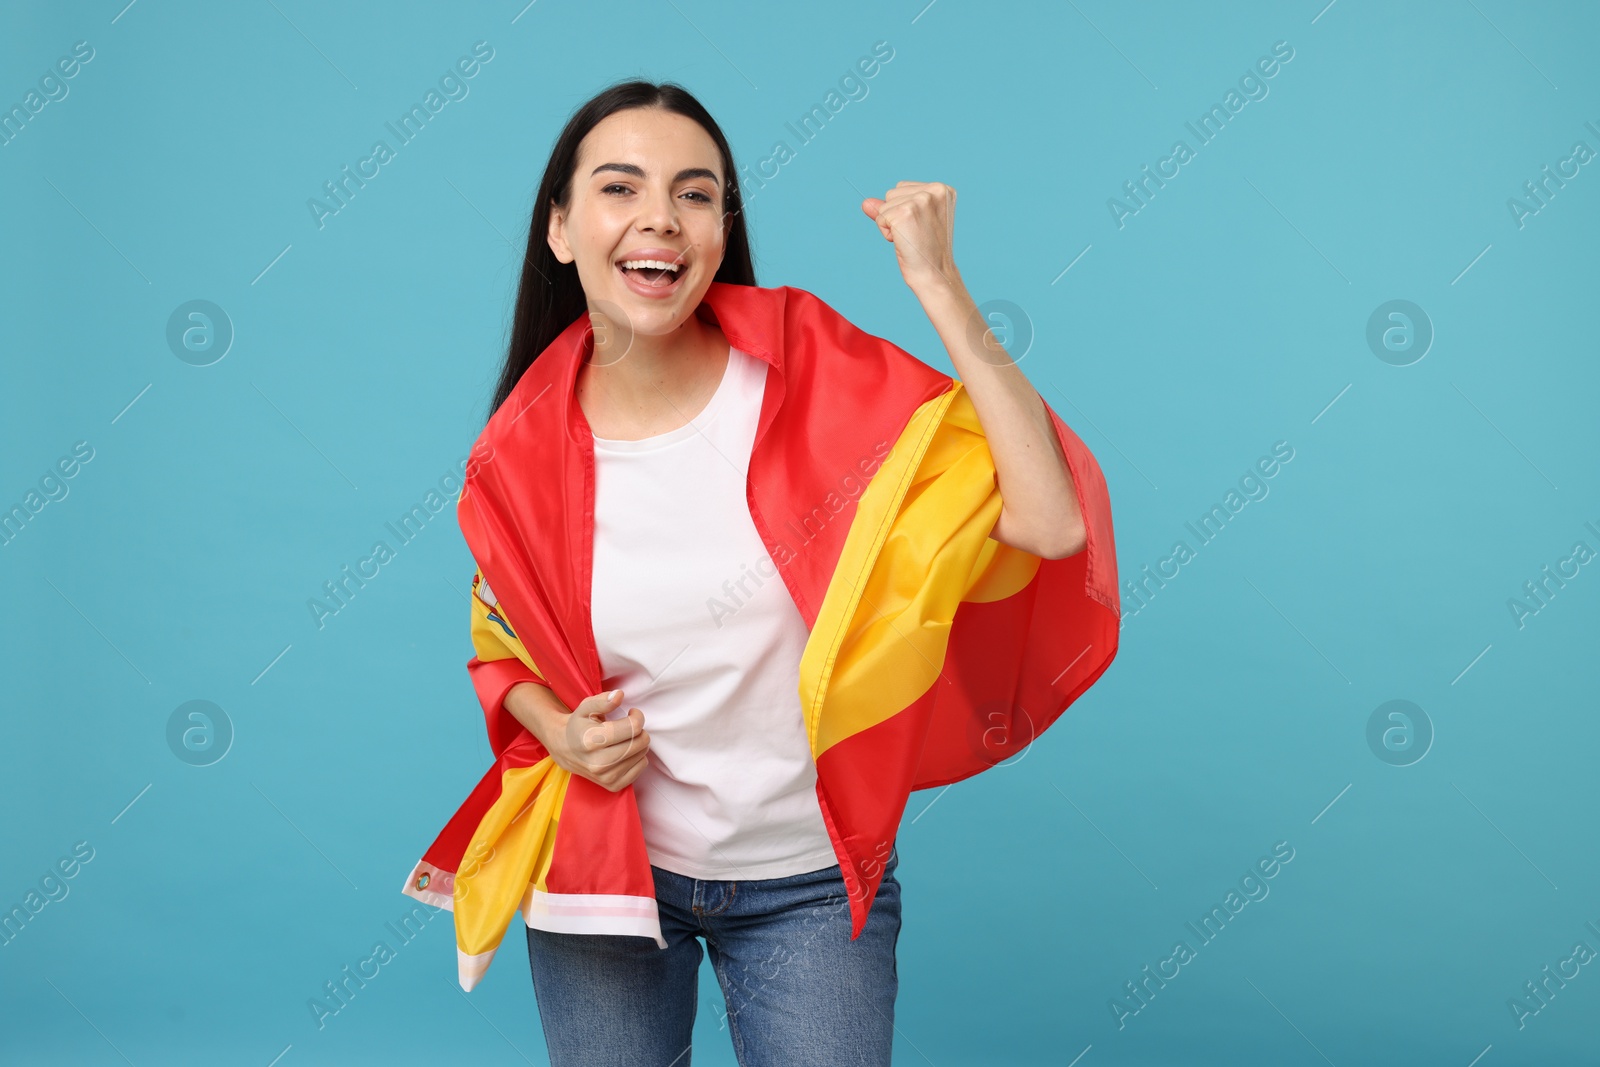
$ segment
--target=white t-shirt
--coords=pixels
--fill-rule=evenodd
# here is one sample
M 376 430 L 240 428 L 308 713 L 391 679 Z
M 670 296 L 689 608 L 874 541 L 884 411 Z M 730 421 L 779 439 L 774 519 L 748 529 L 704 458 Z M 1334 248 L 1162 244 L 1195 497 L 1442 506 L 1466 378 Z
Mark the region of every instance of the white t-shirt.
M 747 470 L 769 367 L 761 359 L 732 348 L 722 382 L 704 410 L 681 428 L 637 441 L 595 439 L 596 480 L 591 615 L 606 688 L 625 691 L 613 719 L 638 706 L 651 736 L 650 764 L 633 782 L 651 863 L 689 877 L 732 880 L 777 878 L 822 869 L 837 862 L 815 792 L 816 775 L 799 702 L 797 669 L 809 632 L 753 524 L 746 495 Z

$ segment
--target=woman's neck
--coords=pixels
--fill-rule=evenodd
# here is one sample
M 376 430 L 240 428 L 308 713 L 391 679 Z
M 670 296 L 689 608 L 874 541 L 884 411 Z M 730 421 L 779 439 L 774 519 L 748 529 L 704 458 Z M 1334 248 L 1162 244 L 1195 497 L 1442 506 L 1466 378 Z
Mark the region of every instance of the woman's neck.
M 724 376 L 730 345 L 720 328 L 701 319 L 696 312 L 670 335 L 629 335 L 613 328 L 598 329 L 591 356 L 580 366 L 576 385 L 580 405 L 596 436 L 615 439 L 638 439 L 667 432 L 685 424 L 705 407 Z

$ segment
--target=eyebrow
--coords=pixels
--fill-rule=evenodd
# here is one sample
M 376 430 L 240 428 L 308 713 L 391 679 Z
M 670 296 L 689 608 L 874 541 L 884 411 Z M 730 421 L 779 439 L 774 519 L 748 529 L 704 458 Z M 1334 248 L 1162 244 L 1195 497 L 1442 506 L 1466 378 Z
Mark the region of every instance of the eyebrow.
M 645 171 L 636 165 L 624 163 L 607 163 L 597 166 L 590 176 L 606 171 L 616 171 L 642 179 L 646 177 Z M 715 173 L 707 168 L 685 168 L 677 173 L 673 180 L 673 184 L 694 178 L 707 178 L 715 184 L 719 184 Z

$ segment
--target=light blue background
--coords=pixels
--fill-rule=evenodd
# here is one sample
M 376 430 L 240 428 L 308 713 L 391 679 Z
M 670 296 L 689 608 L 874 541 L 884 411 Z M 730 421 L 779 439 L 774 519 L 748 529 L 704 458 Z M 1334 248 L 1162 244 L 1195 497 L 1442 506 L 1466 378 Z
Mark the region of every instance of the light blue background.
M 958 189 L 956 257 L 973 295 L 1021 305 L 1038 334 L 1021 366 L 1100 458 L 1111 488 L 1123 578 L 1155 563 L 1278 440 L 1295 458 L 1125 626 L 1121 654 L 1103 680 L 1019 760 L 944 791 L 914 793 L 899 837 L 905 900 L 896 1058 L 902 1064 L 1524 1064 L 1577 1063 L 1600 1039 L 1600 965 L 1588 965 L 1520 1030 L 1507 1002 L 1600 924 L 1595 709 L 1600 567 L 1588 565 L 1519 630 L 1506 602 L 1600 525 L 1594 324 L 1600 171 L 1591 163 L 1520 229 L 1506 203 L 1581 140 L 1600 150 L 1595 6 L 1497 1 L 1226 4 L 726 3 L 215 4 L 117 1 L 7 8 L 0 40 L 0 103 L 13 104 L 80 39 L 96 56 L 0 155 L 4 221 L 0 504 L 14 504 L 79 439 L 96 455 L 0 555 L 4 610 L 4 906 L 10 908 L 79 840 L 94 857 L 0 954 L 0 1059 L 32 1063 L 544 1063 L 535 1003 L 517 928 L 479 990 L 458 992 L 449 915 L 440 915 L 320 1031 L 306 1003 L 410 910 L 402 879 L 491 759 L 466 673 L 469 554 L 446 511 L 319 631 L 305 603 L 468 454 L 500 363 L 534 187 L 568 111 L 610 81 L 632 75 L 678 79 L 700 96 L 751 165 L 879 39 L 895 57 L 750 203 L 760 284 L 800 286 L 948 373 L 949 360 L 859 201 L 908 178 Z M 417 138 L 320 231 L 305 204 L 480 39 L 495 57 Z M 1280 840 L 1294 861 L 1121 1030 L 1108 1004 Z M 1120 230 L 1105 203 L 1157 158 L 1279 40 L 1295 58 Z M 238 333 L 225 359 L 195 368 L 167 349 L 167 318 L 193 298 L 220 304 Z M 1366 347 L 1367 317 L 1392 298 L 1417 302 L 1437 331 L 1425 359 L 1392 367 Z M 217 702 L 237 731 L 226 758 L 197 769 L 168 750 L 167 719 L 194 698 Z M 1392 767 L 1367 747 L 1368 716 L 1397 697 L 1424 708 L 1437 736 L 1420 763 Z M 710 965 L 703 970 L 695 1063 L 734 1062 Z

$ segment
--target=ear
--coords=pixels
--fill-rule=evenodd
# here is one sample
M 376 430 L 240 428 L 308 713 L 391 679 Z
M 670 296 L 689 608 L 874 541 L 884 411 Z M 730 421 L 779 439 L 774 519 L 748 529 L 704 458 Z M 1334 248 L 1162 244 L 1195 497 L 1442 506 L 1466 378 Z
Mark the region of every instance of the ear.
M 552 203 L 546 241 L 560 263 L 572 263 L 575 258 L 566 239 L 566 221 L 564 209 Z

